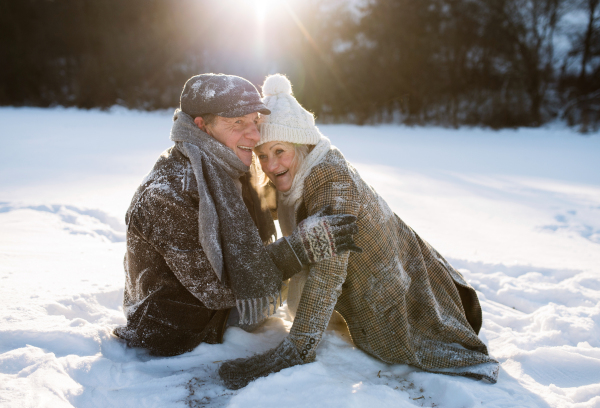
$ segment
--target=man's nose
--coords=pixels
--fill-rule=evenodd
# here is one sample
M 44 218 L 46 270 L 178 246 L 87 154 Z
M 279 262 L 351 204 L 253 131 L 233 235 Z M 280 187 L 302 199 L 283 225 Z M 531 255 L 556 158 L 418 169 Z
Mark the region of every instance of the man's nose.
M 248 126 L 246 130 L 245 137 L 257 143 L 260 139 L 260 135 L 257 124 L 252 123 L 252 124 Z

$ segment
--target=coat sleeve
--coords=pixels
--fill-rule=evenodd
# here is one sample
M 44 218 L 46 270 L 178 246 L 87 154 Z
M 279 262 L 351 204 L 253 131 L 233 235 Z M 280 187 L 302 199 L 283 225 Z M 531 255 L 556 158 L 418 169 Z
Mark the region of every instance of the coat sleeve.
M 316 348 L 329 321 L 342 290 L 342 285 L 345 281 L 350 253 L 345 253 L 317 263 L 312 266 L 303 290 L 294 322 L 290 332 L 290 337 L 298 349 L 305 361 L 311 361 L 314 357 Z M 356 186 L 350 174 L 330 166 L 316 166 L 305 181 L 303 199 L 309 216 L 313 214 L 326 205 L 331 205 L 335 214 L 350 214 L 358 216 L 360 207 Z
M 135 228 L 140 237 L 150 244 L 162 257 L 170 270 L 180 283 L 209 309 L 216 310 L 228 309 L 235 306 L 235 298 L 232 291 L 226 285 L 219 281 L 199 242 L 198 233 L 198 215 L 193 206 L 193 202 L 180 195 L 165 184 L 158 188 L 150 188 L 140 197 L 129 218 L 129 228 Z
M 286 238 L 280 238 L 280 239 L 271 244 L 267 245 L 266 249 L 273 262 L 282 273 L 283 278 L 281 279 L 284 281 L 290 278 L 302 270 L 302 264 L 289 243 Z

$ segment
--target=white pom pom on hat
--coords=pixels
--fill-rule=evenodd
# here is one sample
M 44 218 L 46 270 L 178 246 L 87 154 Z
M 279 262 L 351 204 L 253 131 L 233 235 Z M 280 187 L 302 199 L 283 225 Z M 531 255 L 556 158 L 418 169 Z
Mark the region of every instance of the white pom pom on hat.
M 275 74 L 267 77 L 262 87 L 263 96 L 273 96 L 282 93 L 292 95 L 292 85 L 288 78 L 283 75 L 279 74 Z
M 280 74 L 275 74 L 267 77 L 262 87 L 263 98 L 263 102 L 272 113 L 262 117 L 262 122 L 260 126 L 260 132 L 261 136 L 260 140 L 256 146 L 269 142 L 276 141 L 280 141 L 301 144 L 317 144 L 323 136 L 315 125 L 314 115 L 303 108 L 292 95 L 292 85 L 288 78 Z

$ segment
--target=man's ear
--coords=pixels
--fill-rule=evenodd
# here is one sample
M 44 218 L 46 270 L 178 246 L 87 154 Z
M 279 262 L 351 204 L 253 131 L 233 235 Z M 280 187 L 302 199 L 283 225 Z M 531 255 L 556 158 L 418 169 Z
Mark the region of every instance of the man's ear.
M 201 116 L 199 116 L 194 119 L 194 122 L 197 126 L 199 128 L 203 131 L 207 133 L 208 133 L 205 121 L 204 120 Z

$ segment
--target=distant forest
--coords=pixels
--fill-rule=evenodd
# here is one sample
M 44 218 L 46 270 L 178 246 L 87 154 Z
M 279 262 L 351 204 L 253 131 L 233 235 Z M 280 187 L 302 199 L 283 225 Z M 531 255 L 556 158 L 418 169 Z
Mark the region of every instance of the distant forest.
M 296 97 L 323 122 L 435 124 L 446 126 L 475 125 L 496 128 L 540 125 L 559 118 L 583 132 L 600 128 L 600 0 L 256 0 L 0 0 L 0 106 L 72 106 L 84 108 L 107 108 L 114 105 L 151 110 L 177 106 L 183 84 L 188 77 L 202 72 L 220 72 L 243 76 L 259 86 L 268 73 L 282 72 L 292 80 Z

